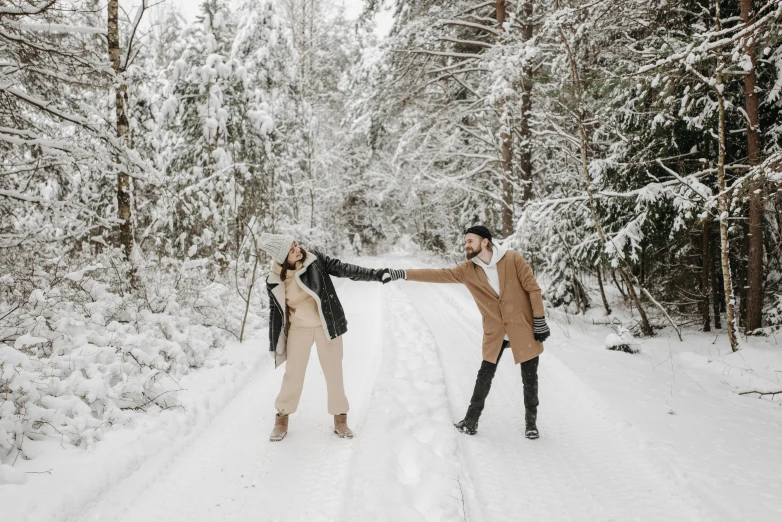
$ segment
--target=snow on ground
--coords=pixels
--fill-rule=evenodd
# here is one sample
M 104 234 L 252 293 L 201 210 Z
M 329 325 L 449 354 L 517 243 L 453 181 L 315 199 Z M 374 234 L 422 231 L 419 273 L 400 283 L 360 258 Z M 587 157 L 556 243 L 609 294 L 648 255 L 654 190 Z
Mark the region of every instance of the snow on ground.
M 282 443 L 270 443 L 267 438 L 274 422 L 273 402 L 281 382 L 283 370 L 260 372 L 245 387 L 240 397 L 230 403 L 181 457 L 163 467 L 155 466 L 157 476 L 152 477 L 140 494 L 126 495 L 121 485 L 116 494 L 103 499 L 75 521 L 138 521 L 157 520 L 174 521 L 260 520 L 281 522 L 290 520 L 333 521 L 343 509 L 345 481 L 354 452 L 352 444 L 333 435 L 333 418 L 326 413 L 325 382 L 313 348 L 304 392 L 298 412 L 291 416 L 289 434 Z M 361 299 L 377 304 L 380 300 L 381 285 L 340 281 L 336 286 L 345 305 L 349 302 L 348 312 L 355 335 L 345 338 L 345 384 L 351 407 L 349 418 L 353 427 L 360 431 L 375 377 L 381 344 L 376 328 L 381 319 L 379 306 L 362 306 Z M 256 347 L 266 353 L 268 346 L 265 342 Z M 265 366 L 270 370 L 273 364 L 270 358 Z
M 773 389 L 782 373 L 782 352 L 772 340 L 754 343 L 731 355 L 723 336 L 686 331 L 684 344 L 666 333 L 642 342 L 641 353 L 633 355 L 604 349 L 610 328 L 590 324 L 600 311 L 583 318 L 550 312 L 551 335 L 540 363 L 539 441 L 523 438 L 523 398 L 518 365 L 502 361 L 476 437 L 459 434 L 451 424 L 464 414 L 480 362 L 481 320 L 471 297 L 462 286 L 398 282 L 387 285 L 340 280 L 336 285 L 350 322 L 345 339 L 345 383 L 351 406 L 349 421 L 357 437 L 348 441 L 335 437 L 325 407 L 325 384 L 314 350 L 299 411 L 291 417 L 288 437 L 278 444 L 267 441 L 274 415 L 273 404 L 283 372 L 267 360 L 265 338 L 228 347 L 224 366 L 193 372 L 183 384 L 186 411 L 165 411 L 142 426 L 110 432 L 91 452 L 48 446 L 19 469 L 52 473 L 27 475 L 27 484 L 0 487 L 3 521 L 247 521 L 456 521 L 497 522 L 523 520 L 558 521 L 656 520 L 774 521 L 782 519 L 778 484 L 782 483 L 781 404 L 736 392 Z M 425 262 L 401 254 L 360 260 L 369 266 L 421 267 Z
M 597 333 L 606 328 L 591 326 L 589 318 L 570 318 L 570 325 L 562 314 L 557 319 L 551 342 L 547 343 L 548 353 L 576 373 L 585 384 L 601 395 L 624 420 L 643 436 L 648 451 L 656 453 L 665 466 L 726 520 L 782 520 L 782 499 L 777 485 L 782 484 L 782 402 L 762 399 L 755 395 L 738 395 L 742 391 L 782 389 L 782 345 L 775 345 L 775 339 L 752 339 L 737 353 L 731 353 L 724 330 L 708 334 L 685 329 L 682 343 L 670 330 L 643 342 L 641 354 L 632 355 L 606 350 Z
M 107 430 L 103 439 L 88 451 L 55 440 L 25 441 L 25 451 L 35 458 L 17 461 L 15 467 L 28 474 L 25 486 L 0 486 L 0 503 L 3 521 L 52 521 L 78 518 L 94 499 L 110 496 L 121 486 L 121 496 L 131 495 L 144 487 L 143 480 L 152 480 L 156 471 L 148 472 L 145 466 L 150 460 L 163 464 L 174 460 L 195 440 L 216 417 L 227 403 L 238 398 L 243 385 L 249 380 L 270 374 L 267 357 L 259 357 L 261 347 L 265 347 L 265 340 L 248 340 L 242 346 L 238 343 L 229 344 L 220 359 L 214 361 L 203 369 L 186 375 L 179 383 L 186 391 L 182 393 L 182 408 L 167 410 L 117 430 Z
M 383 290 L 382 314 L 383 344 L 383 358 L 380 375 L 372 395 L 372 402 L 356 448 L 348 489 L 348 503 L 343 520 L 359 522 L 381 520 L 415 521 L 420 520 L 463 520 L 463 490 L 469 483 L 461 475 L 461 460 L 457 448 L 457 432 L 453 426 L 444 376 L 435 341 L 399 288 L 387 285 Z

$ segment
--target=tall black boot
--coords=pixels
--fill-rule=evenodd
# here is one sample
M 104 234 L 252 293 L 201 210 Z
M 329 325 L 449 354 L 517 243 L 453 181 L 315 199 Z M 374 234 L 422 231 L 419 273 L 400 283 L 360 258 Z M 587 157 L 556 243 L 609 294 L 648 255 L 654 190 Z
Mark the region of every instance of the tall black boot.
M 537 385 L 524 387 L 525 411 L 525 436 L 529 439 L 535 439 L 539 438 L 539 432 L 536 425 L 537 415 L 537 397 L 538 389 Z
M 453 425 L 461 432 L 471 435 L 475 435 L 477 432 L 478 424 L 482 409 L 471 403 L 463 420 Z
M 496 363 L 492 363 L 487 361 L 483 361 L 477 377 L 473 394 L 466 414 L 463 420 L 454 424 L 457 429 L 463 433 L 471 435 L 477 434 L 478 422 L 485 405 L 485 401 L 489 393 L 499 360 L 502 354 L 503 350 L 501 350 Z M 503 344 L 503 348 L 507 345 Z
M 539 360 L 537 357 L 522 364 L 521 370 L 523 383 L 525 414 L 525 436 L 529 439 L 535 439 L 539 438 L 539 432 L 536 425 L 537 417 L 537 408 L 539 404 L 537 369 Z

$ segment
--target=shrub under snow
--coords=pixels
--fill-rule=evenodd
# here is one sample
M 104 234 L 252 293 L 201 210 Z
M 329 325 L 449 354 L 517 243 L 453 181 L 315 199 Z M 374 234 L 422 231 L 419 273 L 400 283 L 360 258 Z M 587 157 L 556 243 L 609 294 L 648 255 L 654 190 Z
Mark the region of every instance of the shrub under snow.
M 622 327 L 618 327 L 616 333 L 612 333 L 607 336 L 605 341 L 605 345 L 608 350 L 619 351 L 634 354 L 640 352 L 641 348 L 639 343 L 628 330 Z
M 149 280 L 137 275 L 137 291 L 129 292 L 130 272 L 116 263 L 108 253 L 77 270 L 64 269 L 57 261 L 29 261 L 3 268 L 0 280 L 0 463 L 10 463 L 24 454 L 24 438 L 56 437 L 67 443 L 89 448 L 110 426 L 126 424 L 138 411 L 176 407 L 178 403 L 178 377 L 209 362 L 217 363 L 216 352 L 232 334 L 239 332 L 244 305 L 228 282 L 218 282 L 206 266 L 194 261 L 187 264 L 163 260 L 154 272 L 156 280 Z M 251 312 L 247 328 L 260 326 L 260 318 Z M 250 309 L 259 310 L 259 303 Z

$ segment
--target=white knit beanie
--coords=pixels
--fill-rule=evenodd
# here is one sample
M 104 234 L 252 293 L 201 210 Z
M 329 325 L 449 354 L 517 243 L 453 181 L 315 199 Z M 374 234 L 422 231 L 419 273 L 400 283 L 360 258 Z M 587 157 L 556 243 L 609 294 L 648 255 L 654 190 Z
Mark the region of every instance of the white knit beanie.
M 277 234 L 261 233 L 258 246 L 268 253 L 270 257 L 281 265 L 285 263 L 286 259 L 294 241 L 293 236 L 282 234 Z

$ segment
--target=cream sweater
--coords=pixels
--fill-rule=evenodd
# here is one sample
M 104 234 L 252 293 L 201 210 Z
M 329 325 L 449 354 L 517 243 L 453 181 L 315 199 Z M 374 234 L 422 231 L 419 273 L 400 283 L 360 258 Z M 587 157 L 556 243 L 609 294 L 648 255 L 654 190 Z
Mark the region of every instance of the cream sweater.
M 284 282 L 285 286 L 285 298 L 290 324 L 290 328 L 297 329 L 305 329 L 322 327 L 322 323 L 316 301 L 307 293 L 303 290 L 293 270 L 288 270 L 286 278 Z M 273 270 L 279 275 L 282 269 L 281 265 L 275 262 Z M 295 269 L 297 271 L 301 269 L 302 263 L 298 262 Z

